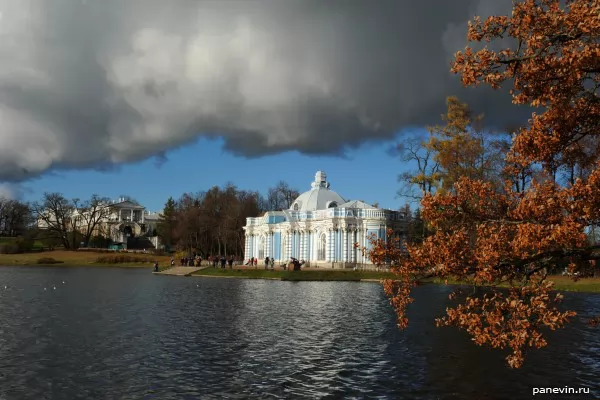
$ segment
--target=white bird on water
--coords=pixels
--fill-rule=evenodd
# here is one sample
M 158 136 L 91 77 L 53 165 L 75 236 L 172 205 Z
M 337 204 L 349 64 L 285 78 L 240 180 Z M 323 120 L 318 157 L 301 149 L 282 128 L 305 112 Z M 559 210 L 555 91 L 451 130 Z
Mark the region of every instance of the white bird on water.
M 62 281 L 63 284 L 65 284 L 65 281 Z
M 56 286 L 53 286 L 53 290 L 56 290 Z

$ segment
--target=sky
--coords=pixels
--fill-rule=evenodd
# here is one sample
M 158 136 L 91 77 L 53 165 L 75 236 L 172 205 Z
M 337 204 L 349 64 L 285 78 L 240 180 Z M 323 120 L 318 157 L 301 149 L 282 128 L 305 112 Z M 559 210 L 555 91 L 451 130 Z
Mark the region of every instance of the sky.
M 398 209 L 406 200 L 396 197 L 398 172 L 407 168 L 400 159 L 391 152 L 394 142 L 388 141 L 372 144 L 366 144 L 344 156 L 307 156 L 294 151 L 261 157 L 251 161 L 223 150 L 223 139 L 201 139 L 196 142 L 168 152 L 159 159 L 153 158 L 140 162 L 123 165 L 112 171 L 75 170 L 50 173 L 19 186 L 21 198 L 28 201 L 38 200 L 44 192 L 62 192 L 66 197 L 85 199 L 96 193 L 115 199 L 123 195 L 132 197 L 144 205 L 149 212 L 159 212 L 170 195 L 176 199 L 184 193 L 194 193 L 231 182 L 241 189 L 258 191 L 266 195 L 268 188 L 275 186 L 280 179 L 301 192 L 309 190 L 317 169 L 326 172 L 330 188 L 348 200 L 359 199 L 371 204 L 376 203 L 385 208 Z
M 308 186 L 318 168 L 326 171 L 339 194 L 396 208 L 396 176 L 406 167 L 385 152 L 388 147 L 427 125 L 438 123 L 447 96 L 455 95 L 485 114 L 488 125 L 502 127 L 523 120 L 524 113 L 515 110 L 505 89 L 495 93 L 489 88 L 463 88 L 449 68 L 454 52 L 465 48 L 467 23 L 473 16 L 506 15 L 511 10 L 511 0 L 425 0 L 417 2 L 406 0 L 302 0 L 290 1 L 268 0 L 52 0 L 0 0 L 0 144 L 0 195 L 35 200 L 45 191 L 62 191 L 66 196 L 85 198 L 94 193 L 111 197 L 126 193 L 154 210 L 170 195 L 177 197 L 184 191 L 198 191 L 230 181 L 243 189 L 264 190 L 282 179 L 301 191 Z

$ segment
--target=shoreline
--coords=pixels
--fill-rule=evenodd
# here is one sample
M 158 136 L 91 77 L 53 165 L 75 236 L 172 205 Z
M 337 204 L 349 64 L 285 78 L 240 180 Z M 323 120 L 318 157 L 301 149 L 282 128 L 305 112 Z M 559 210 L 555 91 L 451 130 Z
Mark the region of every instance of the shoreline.
M 311 281 L 309 280 L 304 280 L 284 279 L 277 277 L 260 277 L 238 276 L 220 276 L 212 275 L 194 274 L 190 274 L 189 277 L 210 278 L 236 279 L 260 279 L 265 280 L 288 281 Z M 315 280 L 313 281 L 332 282 L 358 282 L 379 283 L 386 278 L 378 279 L 374 279 L 364 278 L 366 279 L 352 280 L 343 280 L 339 279 L 323 280 Z
M 76 268 L 99 267 L 104 268 L 108 267 L 109 268 L 153 268 L 152 265 L 128 264 L 112 264 L 94 263 L 84 264 L 62 263 L 53 263 L 51 264 L 15 264 L 11 265 L 7 264 L 0 264 L 0 268 L 21 268 L 44 267 L 53 267 Z
M 89 266 L 93 267 L 128 268 L 152 268 L 155 261 L 159 261 L 159 266 L 165 267 L 170 266 L 170 256 L 162 256 L 146 254 L 110 253 L 102 252 L 62 250 L 49 251 L 13 254 L 0 254 L 0 267 L 33 267 L 37 266 L 42 267 L 54 266 L 69 267 L 85 267 Z
M 278 271 L 246 269 L 222 269 L 206 268 L 188 275 L 194 277 L 236 279 L 256 279 L 290 281 L 345 281 L 379 283 L 383 280 L 388 279 L 393 279 L 393 275 L 388 272 L 341 270 L 306 270 L 293 272 L 291 271 Z M 588 293 L 600 293 L 600 278 L 584 278 L 574 281 L 569 277 L 560 276 L 549 276 L 548 280 L 553 281 L 555 285 L 554 291 L 563 292 Z M 450 281 L 446 283 L 438 279 L 427 279 L 419 282 L 419 285 L 431 284 L 461 287 L 467 286 L 472 288 L 472 285 L 459 282 L 454 282 Z M 496 286 L 499 288 L 507 288 L 507 286 Z
M 160 273 L 169 269 L 171 256 L 146 254 L 142 255 L 119 254 L 115 256 L 130 257 L 113 262 L 98 262 L 108 255 L 103 252 L 75 251 L 55 250 L 53 251 L 16 254 L 0 254 L 0 268 L 7 267 L 41 267 L 80 268 L 91 267 L 96 268 L 147 269 L 153 271 L 153 265 L 156 260 L 159 264 Z M 300 271 L 294 271 L 284 270 L 278 267 L 274 270 L 259 268 L 249 268 L 240 264 L 231 269 L 227 268 L 223 269 L 204 265 L 202 269 L 187 275 L 193 277 L 277 280 L 286 281 L 346 281 L 379 283 L 385 279 L 394 279 L 394 275 L 389 272 L 367 270 L 307 268 Z M 600 293 L 600 277 L 581 278 L 576 281 L 567 276 L 555 275 L 547 278 L 555 283 L 554 291 L 564 292 Z M 446 284 L 443 280 L 436 278 L 420 280 L 419 284 Z M 449 280 L 447 286 L 473 286 L 460 282 Z M 38 262 L 52 259 L 58 261 L 54 263 Z M 507 287 L 505 284 L 497 287 Z

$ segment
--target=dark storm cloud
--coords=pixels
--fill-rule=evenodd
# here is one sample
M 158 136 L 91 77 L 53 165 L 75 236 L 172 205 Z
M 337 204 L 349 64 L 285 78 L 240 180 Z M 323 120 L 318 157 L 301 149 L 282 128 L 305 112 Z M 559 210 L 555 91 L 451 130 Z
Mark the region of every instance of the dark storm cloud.
M 227 150 L 249 158 L 294 149 L 309 154 L 339 154 L 366 141 L 390 138 L 403 128 L 438 122 L 447 95 L 458 95 L 485 113 L 491 123 L 504 124 L 510 100 L 483 88 L 465 90 L 448 70 L 452 54 L 466 45 L 466 22 L 474 15 L 507 14 L 511 8 L 510 0 L 401 1 L 305 0 L 290 1 L 84 0 L 0 0 L 0 164 L 0 180 L 23 180 L 55 168 L 102 168 L 156 156 L 159 164 L 167 150 L 195 140 L 198 136 L 223 136 Z

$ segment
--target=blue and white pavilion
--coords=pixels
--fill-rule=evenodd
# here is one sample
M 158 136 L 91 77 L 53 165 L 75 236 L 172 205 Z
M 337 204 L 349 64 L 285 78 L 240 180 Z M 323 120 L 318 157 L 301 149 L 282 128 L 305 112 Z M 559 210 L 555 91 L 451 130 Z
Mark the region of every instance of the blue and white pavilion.
M 385 238 L 387 230 L 391 228 L 396 236 L 403 237 L 406 231 L 406 219 L 403 212 L 377 208 L 358 200 L 348 201 L 332 190 L 324 172 L 318 171 L 311 185 L 311 189 L 301 194 L 292 204 L 289 210 L 271 211 L 260 217 L 248 218 L 245 229 L 245 261 L 255 256 L 261 263 L 267 257 L 274 258 L 278 263 L 288 261 L 291 257 L 307 261 L 309 267 L 348 268 L 373 265 L 370 260 L 354 247 L 354 243 L 359 243 L 360 247 L 369 247 L 368 237 L 372 234 L 379 238 Z

